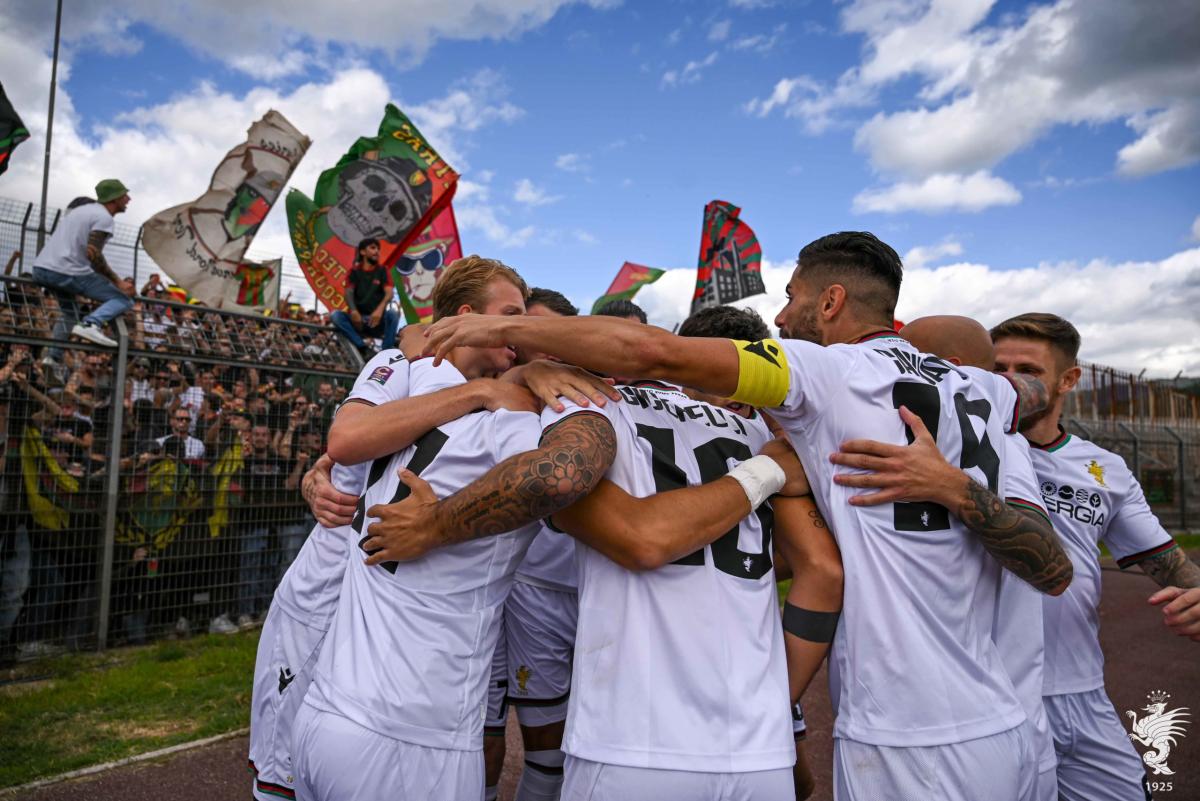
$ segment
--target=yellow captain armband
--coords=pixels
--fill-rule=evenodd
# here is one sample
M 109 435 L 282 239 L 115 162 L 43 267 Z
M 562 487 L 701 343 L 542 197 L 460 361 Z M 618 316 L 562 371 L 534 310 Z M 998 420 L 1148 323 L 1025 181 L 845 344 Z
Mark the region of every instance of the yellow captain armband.
M 790 376 L 786 354 L 778 341 L 770 338 L 754 342 L 731 340 L 737 349 L 739 364 L 739 377 L 736 391 L 729 399 L 761 408 L 770 408 L 780 406 L 786 398 L 790 385 Z

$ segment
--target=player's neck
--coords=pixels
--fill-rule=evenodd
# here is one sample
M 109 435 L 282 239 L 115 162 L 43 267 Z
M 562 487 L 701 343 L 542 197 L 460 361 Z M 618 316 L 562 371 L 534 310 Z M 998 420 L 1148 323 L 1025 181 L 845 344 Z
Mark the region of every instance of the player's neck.
M 1022 432 L 1028 441 L 1036 445 L 1045 445 L 1052 442 L 1060 436 L 1061 405 Z
M 856 321 L 849 321 L 833 330 L 827 331 L 825 337 L 825 345 L 842 344 L 854 344 L 882 332 L 894 332 L 893 327 L 880 323 L 854 320 Z

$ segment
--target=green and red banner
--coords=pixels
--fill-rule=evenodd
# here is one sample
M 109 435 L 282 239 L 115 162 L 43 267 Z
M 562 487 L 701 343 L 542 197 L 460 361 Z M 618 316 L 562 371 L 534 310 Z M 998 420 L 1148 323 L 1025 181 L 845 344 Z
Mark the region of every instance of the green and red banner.
M 359 138 L 337 164 L 320 175 L 312 200 L 295 189 L 288 194 L 286 205 L 293 246 L 299 263 L 318 299 L 330 310 L 345 310 L 344 288 L 360 242 L 371 237 L 380 242 L 380 264 L 389 270 L 452 201 L 459 174 L 441 158 L 406 115 L 389 103 L 376 136 Z
M 408 324 L 432 322 L 433 313 L 432 292 L 446 265 L 462 257 L 462 250 L 452 206 L 448 204 L 431 224 L 410 244 L 397 260 L 392 269 L 393 282 Z
M 691 309 L 692 313 L 706 307 L 725 304 L 749 296 L 766 293 L 761 274 L 761 248 L 754 233 L 746 223 L 739 218 L 740 208 L 726 201 L 714 200 L 705 206 L 696 285 Z
M 248 261 L 244 254 L 312 141 L 280 114 L 272 109 L 248 128 L 246 140 L 229 151 L 217 166 L 208 189 L 197 199 L 156 213 L 143 226 L 142 243 L 150 258 L 193 297 L 208 306 L 243 311 L 274 309 L 279 297 L 280 273 L 277 263 Z
M 4 173 L 8 166 L 11 154 L 17 145 L 29 138 L 30 134 L 8 99 L 2 85 L 0 85 L 0 174 Z
M 625 262 L 610 286 L 606 291 L 593 305 L 591 313 L 595 314 L 606 304 L 615 300 L 631 300 L 642 287 L 652 283 L 664 274 L 665 270 L 647 267 L 629 262 Z

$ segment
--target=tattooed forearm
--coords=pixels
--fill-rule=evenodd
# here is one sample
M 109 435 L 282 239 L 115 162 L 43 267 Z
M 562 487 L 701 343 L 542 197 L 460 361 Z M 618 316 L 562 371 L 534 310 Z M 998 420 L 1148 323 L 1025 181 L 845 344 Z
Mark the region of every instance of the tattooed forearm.
M 97 230 L 89 233 L 86 250 L 88 259 L 96 273 L 106 276 L 115 282 L 117 278 L 103 255 L 103 248 L 109 237 L 107 233 Z
M 1055 595 L 1065 590 L 1073 575 L 1072 563 L 1062 547 L 1049 521 L 1036 513 L 1017 509 L 1008 505 L 992 492 L 973 480 L 968 480 L 966 500 L 962 504 L 957 516 L 973 531 L 979 535 L 986 550 L 1007 569 L 1039 591 Z
M 1049 397 L 1047 389 L 1041 380 L 1025 374 L 1012 374 L 1007 376 L 1018 396 L 1019 412 L 1023 421 L 1046 409 L 1049 404 Z
M 1139 565 L 1143 572 L 1161 586 L 1173 586 L 1185 589 L 1200 587 L 1200 566 L 1188 559 L 1181 548 L 1175 547 L 1170 550 L 1143 560 Z
M 615 434 L 608 420 L 597 414 L 578 414 L 564 419 L 545 434 L 540 448 L 510 458 L 499 464 L 480 479 L 439 504 L 439 528 L 444 534 L 446 544 L 502 533 L 546 517 L 565 508 L 592 491 L 612 464 L 616 448 Z

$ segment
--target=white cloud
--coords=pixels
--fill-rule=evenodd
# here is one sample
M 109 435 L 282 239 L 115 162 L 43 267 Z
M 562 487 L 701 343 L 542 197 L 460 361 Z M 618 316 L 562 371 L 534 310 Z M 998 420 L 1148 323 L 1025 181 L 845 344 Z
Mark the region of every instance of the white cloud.
M 900 182 L 887 187 L 863 190 L 853 199 L 853 210 L 857 213 L 877 212 L 892 213 L 915 211 L 930 213 L 950 211 L 977 212 L 992 206 L 1017 204 L 1021 198 L 1020 192 L 1008 182 L 985 171 L 979 171 L 970 175 L 936 174 L 917 182 Z
M 720 42 L 726 40 L 730 33 L 732 22 L 729 20 L 721 20 L 712 24 L 709 30 L 707 38 L 711 42 Z
M 555 160 L 555 167 L 561 170 L 574 173 L 579 172 L 585 172 L 590 169 L 589 158 L 588 156 L 573 152 L 559 155 Z
M 473 206 L 459 207 L 455 206 L 455 214 L 460 230 L 475 231 L 481 233 L 494 245 L 509 248 L 519 248 L 527 244 L 537 232 L 535 226 L 529 225 L 515 230 L 499 219 L 494 208 L 490 206 Z
M 960 256 L 963 252 L 962 245 L 957 241 L 950 239 L 934 245 L 913 247 L 904 255 L 902 260 L 905 270 L 911 270 L 921 268 L 942 260 L 948 256 Z
M 1200 242 L 1200 215 L 1198 215 L 1193 222 L 1191 228 L 1191 236 L 1194 241 Z
M 1156 113 L 1134 115 L 1129 121 L 1129 126 L 1140 134 L 1140 138 L 1118 151 L 1118 171 L 1124 175 L 1137 176 L 1160 172 L 1188 165 L 1200 160 L 1200 101 L 1187 103 L 1183 102 Z
M 1180 369 L 1190 374 L 1200 373 L 1200 320 L 1193 311 L 1200 306 L 1200 248 L 1189 249 L 1159 261 L 1044 263 L 1017 270 L 999 270 L 983 264 L 959 263 L 937 267 L 907 267 L 897 313 L 906 322 L 929 314 L 963 314 L 990 326 L 1014 315 L 1034 310 L 1052 312 L 1070 319 L 1082 332 L 1082 359 L 1138 372 L 1144 367 L 1151 376 L 1174 376 Z M 695 279 L 695 269 L 671 269 L 656 282 L 640 291 L 636 299 L 655 324 L 670 328 L 687 317 Z M 770 325 L 783 304 L 783 289 L 792 272 L 792 263 L 764 263 L 763 274 L 767 294 L 741 300 L 736 305 L 756 309 Z M 1104 297 L 1121 297 L 1121 304 L 1096 302 Z
M 582 229 L 576 229 L 573 233 L 574 238 L 580 243 L 586 245 L 592 245 L 596 244 L 598 240 L 594 235 L 587 231 Z
M 559 195 L 550 195 L 543 189 L 535 185 L 527 178 L 521 178 L 515 184 L 513 199 L 520 203 L 531 206 L 540 206 L 555 203 L 563 198 Z
M 729 48 L 736 51 L 749 50 L 762 54 L 770 52 L 778 43 L 787 29 L 786 23 L 781 23 L 773 28 L 770 34 L 759 34 L 742 36 L 730 43 Z
M 703 70 L 711 66 L 717 61 L 718 53 L 714 51 L 702 60 L 691 60 L 680 70 L 670 70 L 664 73 L 661 80 L 661 87 L 667 87 L 696 83 L 701 79 Z
M 495 40 L 513 38 L 547 23 L 563 6 L 584 5 L 599 9 L 613 7 L 611 0 L 414 0 L 357 0 L 350 6 L 318 0 L 259 0 L 250 4 L 225 0 L 124 0 L 117 9 L 102 0 L 75 0 L 64 20 L 64 41 L 104 45 L 107 49 L 132 47 L 138 44 L 127 31 L 131 24 L 140 21 L 255 77 L 269 77 L 260 71 L 264 66 L 271 77 L 287 74 L 284 67 L 300 68 L 295 51 L 317 52 L 331 42 L 357 49 L 380 50 L 410 63 L 419 62 L 439 40 Z M 39 42 L 53 25 L 54 12 L 52 3 L 17 3 L 11 14 L 22 31 L 37 30 Z

